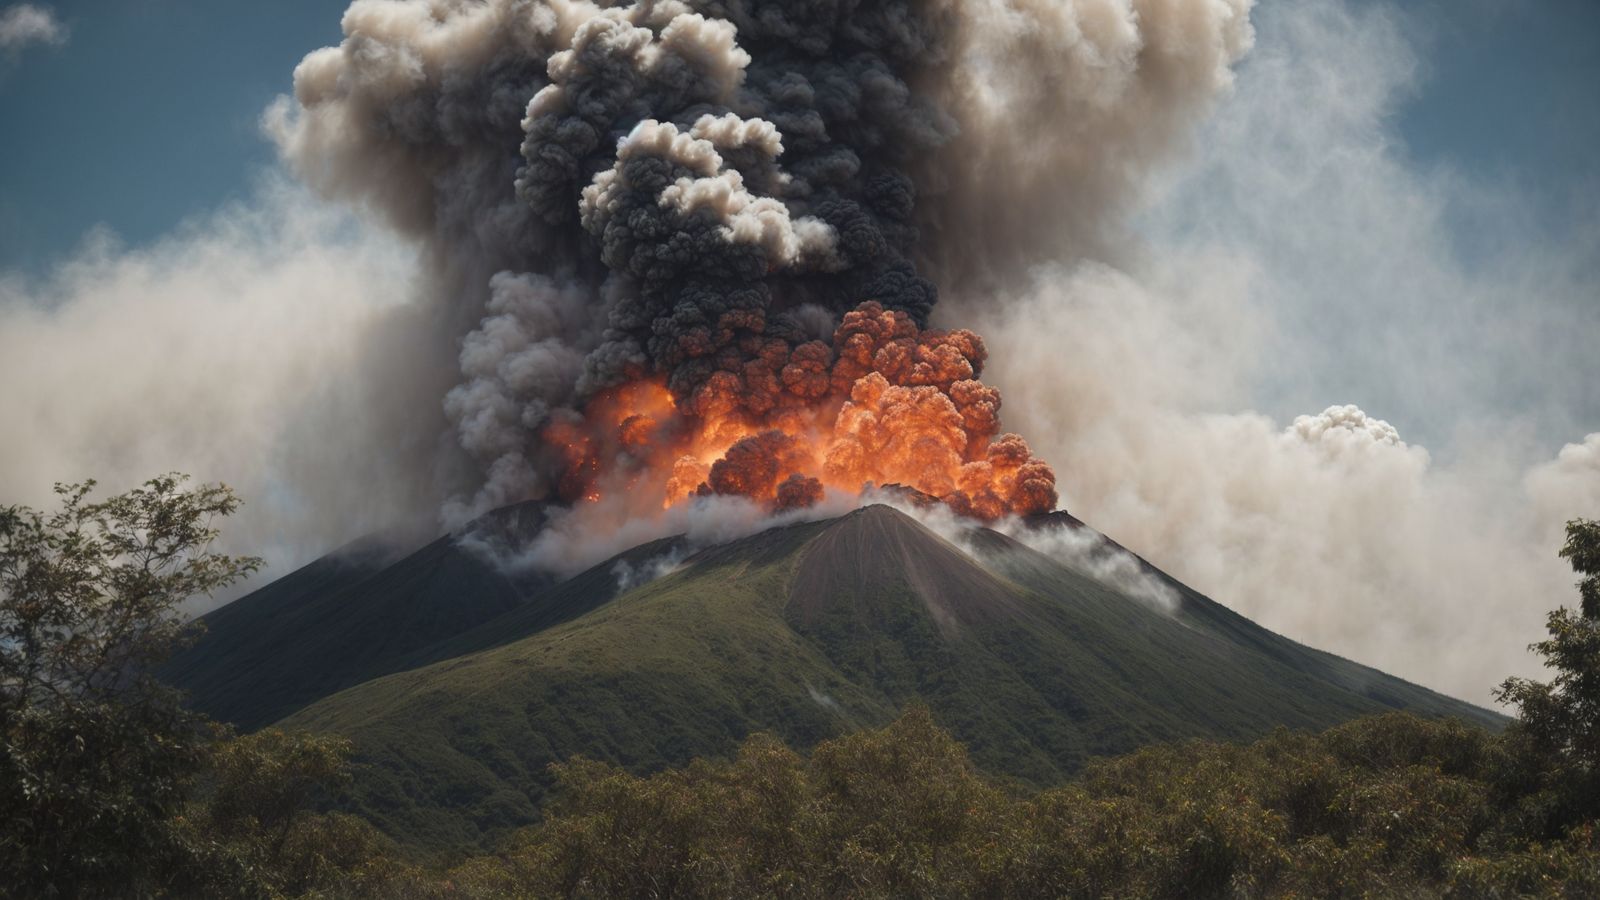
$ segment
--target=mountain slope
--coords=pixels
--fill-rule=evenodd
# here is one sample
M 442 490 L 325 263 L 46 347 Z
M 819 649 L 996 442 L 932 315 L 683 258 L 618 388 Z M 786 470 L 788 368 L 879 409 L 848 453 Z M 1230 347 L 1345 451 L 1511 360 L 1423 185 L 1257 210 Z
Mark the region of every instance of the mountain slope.
M 344 551 L 323 558 L 202 618 L 207 631 L 199 642 L 174 656 L 161 670 L 162 677 L 190 691 L 192 705 L 218 719 L 248 730 L 263 726 L 327 694 L 397 670 L 402 660 L 445 635 L 457 633 L 509 611 L 523 600 L 522 590 L 509 579 L 464 551 L 447 537 L 433 542 L 388 566 L 377 556 Z
M 338 690 L 451 655 L 480 649 L 577 615 L 614 595 L 618 586 L 609 572 L 587 573 L 562 584 L 542 573 L 511 577 L 463 546 L 463 539 L 502 540 L 533 533 L 545 520 L 538 503 L 501 509 L 469 525 L 462 534 L 443 537 L 409 553 L 396 553 L 394 540 L 376 537 L 359 540 L 202 617 L 203 637 L 168 661 L 158 674 L 189 692 L 192 707 L 248 731 L 268 724 Z M 504 615 L 505 619 L 488 632 L 474 630 Z
M 845 730 L 886 723 L 910 700 L 925 701 L 988 771 L 1039 784 L 1064 778 L 1093 756 L 1186 737 L 1247 738 L 1281 725 L 1316 728 L 1395 706 L 1492 722 L 1492 714 L 1276 636 L 1190 592 L 1175 615 L 1161 612 L 996 533 L 983 533 L 971 557 L 901 513 L 877 505 L 835 520 L 775 529 L 691 556 L 675 572 L 569 617 L 494 638 L 494 620 L 477 627 L 475 640 L 443 649 L 455 636 L 411 656 L 438 662 L 379 677 L 322 698 L 284 720 L 285 725 L 346 734 L 357 742 L 362 768 L 350 802 L 401 840 L 433 849 L 477 843 L 534 818 L 548 786 L 548 763 L 579 753 L 646 770 L 730 751 L 745 734 L 765 729 L 800 747 Z
M 1061 510 L 1044 516 L 1033 517 L 1029 524 L 1036 530 L 1065 529 L 1089 531 L 1102 546 L 1101 552 L 1116 552 L 1132 558 L 1144 571 L 1174 591 L 1178 601 L 1177 618 L 1199 628 L 1205 629 L 1293 668 L 1391 708 L 1416 710 L 1460 717 L 1498 728 L 1506 719 L 1502 716 L 1389 675 L 1378 670 L 1296 642 L 1263 627 L 1171 577 L 1119 544 L 1094 532 L 1080 520 Z M 986 563 L 997 570 L 1011 573 L 1020 566 L 1035 570 L 1061 564 L 995 532 L 988 532 Z M 1018 561 L 1031 555 L 1033 562 L 1024 564 Z

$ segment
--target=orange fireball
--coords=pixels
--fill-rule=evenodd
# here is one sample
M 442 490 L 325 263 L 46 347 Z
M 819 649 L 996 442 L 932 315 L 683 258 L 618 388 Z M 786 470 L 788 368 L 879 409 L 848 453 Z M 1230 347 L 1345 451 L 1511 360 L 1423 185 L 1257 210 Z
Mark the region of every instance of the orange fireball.
M 660 379 L 638 380 L 606 391 L 589 400 L 580 420 L 556 420 L 544 429 L 544 438 L 565 463 L 558 493 L 568 502 L 594 502 L 604 493 L 624 493 L 641 513 L 708 495 L 742 496 L 779 511 L 815 505 L 827 488 L 857 494 L 872 485 L 901 484 L 941 499 L 959 514 L 985 520 L 1050 511 L 1057 502 L 1054 471 L 1016 434 L 1000 434 L 1000 393 L 978 380 L 987 354 L 981 338 L 969 331 L 919 330 L 907 315 L 868 301 L 843 316 L 830 346 L 817 340 L 790 347 L 779 340 L 764 342 L 750 360 L 712 373 L 680 400 Z

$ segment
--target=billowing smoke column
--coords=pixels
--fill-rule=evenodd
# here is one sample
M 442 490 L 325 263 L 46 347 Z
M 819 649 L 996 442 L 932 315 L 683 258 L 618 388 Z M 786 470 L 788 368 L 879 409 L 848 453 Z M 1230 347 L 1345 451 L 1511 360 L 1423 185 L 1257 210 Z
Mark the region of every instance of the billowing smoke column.
M 458 440 L 480 473 L 448 512 L 456 519 L 519 499 L 553 496 L 573 504 L 619 492 L 656 510 L 695 495 L 742 495 L 779 510 L 815 504 L 827 488 L 856 493 L 869 484 L 904 483 L 980 519 L 1053 508 L 1056 477 L 1019 436 L 1000 432 L 1000 395 L 979 380 L 987 349 L 975 333 L 928 328 L 938 294 L 926 272 L 973 300 L 1039 255 L 1092 251 L 1139 167 L 1160 154 L 1228 76 L 1228 66 L 1249 45 L 1248 0 L 706 0 L 621 3 L 544 0 L 355 0 L 344 17 L 344 43 L 309 55 L 295 73 L 297 107 L 283 103 L 270 118 L 284 155 L 313 186 L 372 207 L 422 242 L 432 266 L 443 332 L 460 336 L 461 382 L 444 400 Z

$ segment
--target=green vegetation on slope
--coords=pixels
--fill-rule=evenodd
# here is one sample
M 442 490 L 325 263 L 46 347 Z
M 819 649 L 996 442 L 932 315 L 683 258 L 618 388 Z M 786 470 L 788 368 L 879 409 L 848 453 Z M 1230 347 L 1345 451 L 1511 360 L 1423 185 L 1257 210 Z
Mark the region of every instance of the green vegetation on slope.
M 580 753 L 639 773 L 730 754 L 748 734 L 766 730 L 795 747 L 891 720 L 911 701 L 925 702 L 970 750 L 983 770 L 1036 786 L 1060 783 L 1093 757 L 1184 738 L 1250 739 L 1281 725 L 1318 729 L 1399 705 L 1429 714 L 1467 714 L 1492 723 L 1494 716 L 1370 670 L 1361 670 L 1368 691 L 1325 677 L 1336 666 L 1360 668 L 1283 640 L 1240 619 L 1221 629 L 1160 613 L 1016 544 L 1006 545 L 1013 564 L 984 566 L 893 509 L 873 506 L 837 520 L 780 528 L 704 552 L 672 574 L 529 637 L 370 681 L 322 699 L 283 721 L 283 725 L 352 738 L 359 765 L 347 806 L 407 844 L 436 851 L 479 846 L 537 819 L 551 780 L 548 766 Z M 1000 575 L 1027 553 L 1034 571 L 1025 579 Z
M 754 729 L 750 722 L 774 723 L 786 740 L 807 746 L 838 731 L 889 721 L 896 710 L 844 680 L 783 620 L 785 560 L 819 525 L 769 531 L 750 547 L 752 558 L 709 559 L 628 593 L 576 620 L 557 626 L 522 641 L 379 679 L 332 696 L 287 719 L 284 726 L 349 735 L 359 748 L 354 808 L 394 836 L 435 848 L 480 844 L 487 836 L 534 820 L 550 782 L 549 764 L 580 752 L 643 771 L 681 764 L 694 757 L 726 753 Z M 761 551 L 769 551 L 775 562 L 761 562 Z

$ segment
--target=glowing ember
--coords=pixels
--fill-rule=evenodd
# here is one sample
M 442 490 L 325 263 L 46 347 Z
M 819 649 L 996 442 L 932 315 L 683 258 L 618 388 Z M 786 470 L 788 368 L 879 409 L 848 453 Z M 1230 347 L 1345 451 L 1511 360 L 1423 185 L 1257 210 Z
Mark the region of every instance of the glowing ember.
M 981 519 L 1049 511 L 1056 505 L 1055 474 L 1017 434 L 999 434 L 1000 394 L 978 380 L 987 353 L 981 338 L 969 331 L 920 331 L 906 314 L 868 301 L 844 316 L 829 345 L 814 340 L 791 348 L 780 340 L 740 349 L 744 363 L 719 368 L 686 390 L 674 391 L 658 380 L 637 380 L 595 396 L 578 418 L 555 420 L 544 429 L 543 438 L 565 461 L 558 493 L 568 502 L 597 501 L 602 493 L 635 497 L 639 510 L 667 507 L 697 495 L 741 495 L 779 510 L 814 506 L 827 488 L 855 494 L 876 485 L 898 483 L 939 498 L 959 513 Z

